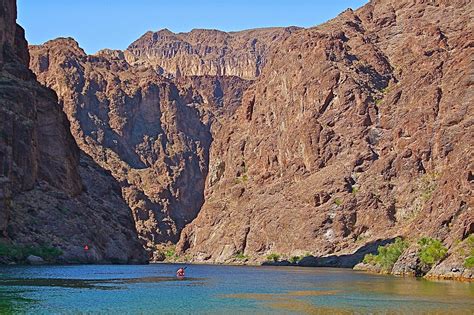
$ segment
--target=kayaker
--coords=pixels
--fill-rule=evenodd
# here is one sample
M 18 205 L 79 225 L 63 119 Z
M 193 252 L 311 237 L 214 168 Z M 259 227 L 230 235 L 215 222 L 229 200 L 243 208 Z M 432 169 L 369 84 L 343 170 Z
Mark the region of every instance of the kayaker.
M 179 268 L 176 273 L 176 276 L 180 278 L 183 278 L 185 275 L 185 268 Z

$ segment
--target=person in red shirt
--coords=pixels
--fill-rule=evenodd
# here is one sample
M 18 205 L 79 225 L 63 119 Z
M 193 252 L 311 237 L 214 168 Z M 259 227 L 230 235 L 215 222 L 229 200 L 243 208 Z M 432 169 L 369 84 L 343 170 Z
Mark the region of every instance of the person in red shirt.
M 184 278 L 185 274 L 185 268 L 179 268 L 176 273 L 176 276 L 179 278 Z

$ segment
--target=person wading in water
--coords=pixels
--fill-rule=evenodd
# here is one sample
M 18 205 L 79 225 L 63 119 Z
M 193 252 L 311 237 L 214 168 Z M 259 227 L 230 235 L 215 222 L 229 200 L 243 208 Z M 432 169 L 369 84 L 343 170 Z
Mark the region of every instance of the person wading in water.
M 186 267 L 182 268 L 179 268 L 176 273 L 176 276 L 179 278 L 184 278 L 185 276 L 185 271 Z

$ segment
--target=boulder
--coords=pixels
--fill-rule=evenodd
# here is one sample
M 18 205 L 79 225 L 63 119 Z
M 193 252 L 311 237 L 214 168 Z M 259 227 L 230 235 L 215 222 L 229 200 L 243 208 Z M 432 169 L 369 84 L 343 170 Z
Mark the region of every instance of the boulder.
M 45 263 L 45 261 L 41 257 L 33 255 L 29 255 L 26 259 L 27 263 L 31 265 L 40 265 Z
M 420 261 L 418 253 L 420 247 L 416 246 L 412 246 L 405 250 L 402 254 L 398 259 L 394 265 L 391 272 L 393 275 L 402 276 L 422 276 L 429 271 L 429 267 L 423 265 Z
M 353 267 L 353 270 L 362 271 L 364 271 L 376 273 L 382 273 L 382 269 L 380 266 L 374 265 L 369 264 L 361 262 Z

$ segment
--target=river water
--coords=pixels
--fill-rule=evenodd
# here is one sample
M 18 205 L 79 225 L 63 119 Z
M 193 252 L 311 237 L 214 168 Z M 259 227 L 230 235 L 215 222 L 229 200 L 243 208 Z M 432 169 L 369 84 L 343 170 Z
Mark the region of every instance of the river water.
M 180 265 L 166 264 L 144 265 L 90 265 L 68 266 L 24 266 L 0 267 L 0 314 L 18 313 L 45 314 L 109 313 L 122 314 L 195 314 L 249 313 L 256 314 L 364 314 L 368 313 L 385 314 L 474 314 L 474 283 L 464 283 L 452 281 L 430 281 L 422 279 L 404 278 L 368 274 L 345 269 L 282 267 L 259 267 L 204 265 L 188 265 L 185 280 L 176 279 L 173 274 Z

